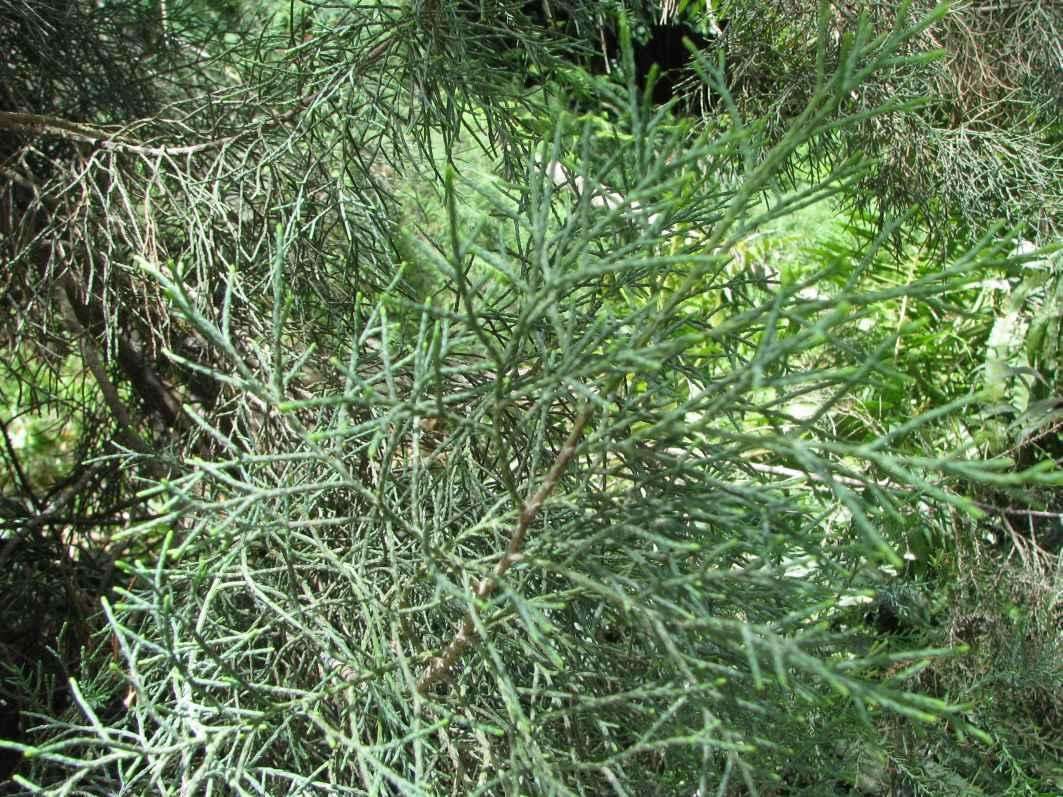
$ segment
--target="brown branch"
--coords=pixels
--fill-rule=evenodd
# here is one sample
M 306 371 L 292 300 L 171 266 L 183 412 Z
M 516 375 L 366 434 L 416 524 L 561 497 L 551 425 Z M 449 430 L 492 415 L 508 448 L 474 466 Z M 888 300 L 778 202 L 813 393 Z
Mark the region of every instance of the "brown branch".
M 578 415 L 570 433 L 539 489 L 523 505 L 515 528 L 510 538 L 505 554 L 496 565 L 492 574 L 480 580 L 473 592 L 473 604 L 455 635 L 440 656 L 433 658 L 422 674 L 416 689 L 422 695 L 436 685 L 448 679 L 454 667 L 466 651 L 477 643 L 478 639 L 474 617 L 475 603 L 491 596 L 497 587 L 499 580 L 520 558 L 528 530 L 546 501 L 556 488 L 565 470 L 575 455 L 582 432 L 593 412 L 591 404 L 587 404 Z
M 55 117 L 20 112 L 0 111 L 0 128 L 35 135 L 45 135 L 92 144 L 102 149 L 155 156 L 175 156 L 193 154 L 200 151 L 225 145 L 235 140 L 236 136 L 185 146 L 153 147 L 116 139 L 116 135 L 105 130 Z
M 166 427 L 173 427 L 183 415 L 182 403 L 176 398 L 143 352 L 125 335 L 116 334 L 116 357 L 119 368 L 145 406 L 161 418 Z M 87 331 L 105 328 L 106 322 L 99 308 L 79 299 L 77 286 L 70 274 L 65 274 L 60 281 L 67 300 L 80 327 Z
M 67 274 L 59 287 L 59 299 L 63 316 L 69 331 L 79 340 L 83 360 L 96 381 L 104 400 L 118 427 L 118 439 L 128 448 L 139 453 L 147 453 L 148 447 L 133 430 L 128 410 L 122 401 L 115 386 L 108 376 L 99 353 L 89 332 L 83 325 L 76 312 L 72 293 L 73 287 L 71 278 Z
M 1063 520 L 1063 512 L 1044 511 L 1013 507 L 1004 507 L 969 499 L 976 506 L 988 512 L 993 512 L 1003 516 L 1011 515 L 1018 516 L 1046 518 Z

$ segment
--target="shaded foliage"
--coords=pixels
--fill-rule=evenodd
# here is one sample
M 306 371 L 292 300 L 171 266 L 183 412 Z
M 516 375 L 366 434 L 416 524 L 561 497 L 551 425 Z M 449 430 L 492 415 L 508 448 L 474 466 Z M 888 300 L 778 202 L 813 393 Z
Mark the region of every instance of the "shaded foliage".
M 1027 226 L 1028 233 L 1050 239 L 1059 232 L 1060 198 L 1063 194 L 1063 163 L 1058 156 L 1061 110 L 1059 88 L 1063 71 L 1063 8 L 1052 2 L 957 4 L 909 44 L 910 52 L 940 50 L 941 57 L 928 68 L 889 68 L 855 92 L 841 110 L 857 119 L 864 110 L 896 102 L 897 112 L 874 115 L 857 124 L 843 126 L 830 136 L 832 144 L 811 147 L 806 154 L 812 172 L 839 157 L 873 153 L 880 162 L 850 199 L 855 206 L 891 217 L 914 206 L 919 224 L 939 239 L 977 237 L 999 218 Z M 817 79 L 816 31 L 825 31 L 834 45 L 826 53 L 828 65 L 845 61 L 850 29 L 857 14 L 866 16 L 877 30 L 890 27 L 899 13 L 911 21 L 935 5 L 921 2 L 898 7 L 895 3 L 834 4 L 822 19 L 813 4 L 788 1 L 749 4 L 738 0 L 718 5 L 730 21 L 725 38 L 731 91 L 744 114 L 765 120 L 769 138 L 786 128 L 789 119 L 801 110 Z

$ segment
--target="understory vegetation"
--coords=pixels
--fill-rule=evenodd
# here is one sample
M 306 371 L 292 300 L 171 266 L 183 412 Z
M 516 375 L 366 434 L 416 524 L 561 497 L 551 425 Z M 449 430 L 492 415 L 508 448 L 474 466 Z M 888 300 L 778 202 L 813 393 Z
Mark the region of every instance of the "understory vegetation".
M 1056 3 L 598 2 L 423 0 L 266 3 L 0 0 L 0 348 L 0 793 L 72 795 L 1051 795 L 1063 793 L 1063 570 L 1063 249 L 1059 248 L 1063 11 Z

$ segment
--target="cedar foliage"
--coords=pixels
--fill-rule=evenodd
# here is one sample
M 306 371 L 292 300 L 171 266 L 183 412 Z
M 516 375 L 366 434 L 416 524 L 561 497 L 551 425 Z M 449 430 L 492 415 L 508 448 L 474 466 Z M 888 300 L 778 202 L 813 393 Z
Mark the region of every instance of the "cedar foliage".
M 1043 467 L 1016 474 L 1004 462 L 925 454 L 913 441 L 925 424 L 971 405 L 967 394 L 888 430 L 839 431 L 831 412 L 899 384 L 890 360 L 898 330 L 875 329 L 876 311 L 893 303 L 940 308 L 1005 258 L 989 237 L 908 283 L 883 280 L 876 268 L 893 227 L 804 271 L 747 269 L 740 251 L 765 224 L 852 188 L 869 173 L 859 159 L 839 159 L 810 186 L 763 200 L 798 155 L 886 109 L 847 109 L 847 98 L 883 69 L 921 68 L 929 59 L 909 50 L 938 15 L 878 31 L 861 20 L 835 46 L 823 6 L 813 81 L 804 104 L 771 136 L 731 100 L 722 70 L 703 59 L 702 77 L 727 103 L 726 125 L 692 131 L 643 100 L 626 45 L 628 84 L 596 83 L 602 114 L 541 129 L 545 108 L 505 71 L 513 56 L 482 33 L 520 34 L 503 12 L 470 22 L 468 4 L 431 2 L 399 6 L 310 4 L 224 39 L 213 37 L 210 12 L 196 4 L 168 6 L 125 66 L 144 68 L 147 110 L 98 97 L 63 112 L 35 99 L 0 118 L 17 145 L 5 154 L 4 262 L 34 290 L 6 293 L 10 347 L 26 360 L 11 371 L 40 406 L 54 401 L 74 351 L 81 449 L 69 476 L 41 484 L 21 478 L 21 500 L 5 502 L 10 594 L 29 584 L 65 597 L 26 638 L 5 638 L 8 698 L 22 713 L 20 786 L 53 793 L 633 794 L 815 789 L 829 769 L 851 784 L 857 775 L 833 742 L 883 714 L 965 724 L 955 706 L 905 689 L 906 678 L 946 651 L 868 647 L 841 607 L 879 585 L 881 564 L 901 564 L 882 527 L 926 509 L 972 511 L 956 485 L 1058 483 Z M 446 221 L 435 229 L 410 229 L 395 186 L 442 151 L 436 182 Z M 496 151 L 507 182 L 466 181 L 450 164 L 465 131 Z M 91 52 L 120 53 L 114 27 L 63 20 Z M 520 38 L 544 62 L 563 41 Z

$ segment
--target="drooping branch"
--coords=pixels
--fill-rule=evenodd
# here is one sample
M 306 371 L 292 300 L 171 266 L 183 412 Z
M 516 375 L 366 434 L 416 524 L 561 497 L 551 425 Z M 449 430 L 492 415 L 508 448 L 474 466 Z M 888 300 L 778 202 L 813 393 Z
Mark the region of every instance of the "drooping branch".
M 92 144 L 103 149 L 154 156 L 171 156 L 186 155 L 221 146 L 232 141 L 233 137 L 183 146 L 153 147 L 119 139 L 117 133 L 55 117 L 20 112 L 0 111 L 0 129 L 35 135 L 45 135 Z
M 242 137 L 258 133 L 259 125 L 249 126 L 236 134 L 188 145 L 151 146 L 122 138 L 122 131 L 106 129 L 53 116 L 15 111 L 0 110 L 0 129 L 32 135 L 44 135 L 91 144 L 106 150 L 150 156 L 185 156 L 230 145 Z M 331 81 L 323 87 L 308 92 L 297 98 L 290 109 L 283 113 L 272 113 L 264 121 L 264 125 L 292 123 L 300 114 L 308 111 L 316 102 L 333 88 L 335 81 Z M 384 57 L 398 41 L 397 36 L 387 36 L 369 52 L 360 67 L 363 71 Z

